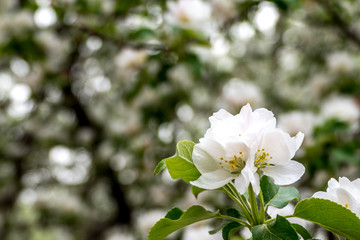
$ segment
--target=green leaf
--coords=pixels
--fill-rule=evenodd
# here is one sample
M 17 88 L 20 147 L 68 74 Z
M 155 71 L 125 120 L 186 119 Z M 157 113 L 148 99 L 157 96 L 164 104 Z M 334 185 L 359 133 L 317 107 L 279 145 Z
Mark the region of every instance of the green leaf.
M 193 195 L 197 198 L 200 193 L 206 190 L 206 189 L 199 188 L 195 186 L 192 186 L 192 191 Z
M 312 239 L 312 238 L 308 231 L 302 226 L 298 224 L 293 223 L 291 224 L 292 226 L 301 237 L 305 240 Z
M 360 219 L 352 212 L 348 209 L 336 203 L 329 200 L 323 199 L 314 198 L 310 198 L 301 201 L 295 206 L 294 216 L 305 220 L 313 222 L 330 231 L 334 233 L 345 237 L 350 240 L 360 239 Z
M 264 175 L 261 179 L 260 184 L 261 190 L 263 194 L 264 199 L 264 203 L 267 205 L 271 205 L 278 208 L 282 208 L 286 206 L 290 201 L 295 200 L 299 201 L 299 194 L 298 190 L 294 187 L 291 186 L 287 187 L 280 187 L 274 184 L 273 180 L 269 177 Z
M 243 228 L 244 226 L 240 224 L 237 222 L 232 222 L 228 223 L 223 229 L 222 232 L 222 236 L 224 240 L 229 240 L 233 234 L 234 233 L 239 230 Z
M 154 171 L 154 176 L 155 176 L 161 172 L 162 171 L 166 169 L 166 166 L 165 159 L 164 159 L 160 161 L 157 165 Z
M 278 192 L 280 187 L 274 184 L 274 183 L 271 178 L 265 175 L 261 177 L 260 184 L 260 185 L 262 193 L 263 193 L 264 203 L 267 204 L 275 197 Z
M 172 157 L 165 159 L 165 162 L 170 174 L 173 179 L 177 179 L 181 178 L 188 183 L 197 179 L 201 175 L 200 173 L 194 165 L 192 161 L 192 153 L 195 143 L 190 141 L 184 140 L 177 143 L 176 154 Z
M 229 216 L 234 217 L 239 219 L 243 218 L 242 217 L 240 213 L 237 209 L 233 208 L 229 208 L 227 209 L 226 210 L 226 215 Z
M 179 229 L 199 221 L 201 221 L 213 218 L 218 218 L 222 215 L 218 212 L 212 212 L 208 211 L 200 206 L 196 205 L 191 207 L 183 213 L 180 217 L 176 219 L 164 218 L 159 220 L 151 229 L 149 233 L 148 240 L 160 240 L 165 238 L 165 237 Z M 179 216 L 180 210 L 175 208 L 176 210 L 173 209 L 169 211 L 173 213 L 169 214 L 174 218 Z
M 172 219 L 172 220 L 176 220 L 180 218 L 184 212 L 180 209 L 180 208 L 176 207 L 172 209 L 166 214 L 165 218 Z
M 230 208 L 226 209 L 226 215 L 229 216 L 236 218 L 241 219 L 241 215 L 239 211 L 237 209 L 233 208 Z M 211 235 L 216 233 L 222 229 L 227 225 L 232 222 L 235 222 L 227 219 L 224 219 L 222 223 L 218 226 L 209 232 Z
M 299 238 L 296 232 L 288 220 L 281 216 L 277 215 L 276 219 L 269 222 L 267 224 L 257 225 L 253 227 L 252 232 L 253 236 L 253 240 L 264 240 L 262 239 L 271 240 L 294 240 L 299 239 Z
M 288 186 L 290 187 L 280 187 L 280 188 L 277 194 L 273 200 L 268 204 L 278 208 L 282 208 L 286 206 L 287 204 L 293 200 L 295 200 L 299 201 L 299 194 L 298 190 L 294 187 L 292 186 Z

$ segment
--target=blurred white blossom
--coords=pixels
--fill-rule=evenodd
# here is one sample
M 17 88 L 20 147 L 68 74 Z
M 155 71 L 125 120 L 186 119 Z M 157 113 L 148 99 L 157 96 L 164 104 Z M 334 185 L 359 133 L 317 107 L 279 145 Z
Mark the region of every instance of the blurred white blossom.
M 219 240 L 223 239 L 221 235 L 221 231 L 213 235 L 209 235 L 209 231 L 210 231 L 213 229 L 208 226 L 203 226 L 205 225 L 196 226 L 196 225 L 191 227 L 185 228 L 184 233 L 182 239 L 183 240 Z
M 138 214 L 136 222 L 136 227 L 145 239 L 146 236 L 147 238 L 148 233 L 155 223 L 166 215 L 166 212 L 163 210 L 156 209 L 148 211 L 143 211 Z
M 212 10 L 215 18 L 219 23 L 221 25 L 225 23 L 229 20 L 235 17 L 237 13 L 235 2 L 234 0 L 213 0 L 212 3 Z
M 318 122 L 318 120 L 314 113 L 309 112 L 297 111 L 293 111 L 291 112 L 284 113 L 279 115 L 278 127 L 289 133 L 290 135 L 294 136 L 300 131 L 304 133 L 305 135 L 305 140 L 311 142 L 311 137 L 315 126 Z
M 238 108 L 248 103 L 249 103 L 254 106 L 261 106 L 263 103 L 263 96 L 260 88 L 255 84 L 251 82 L 247 82 L 237 78 L 232 78 L 224 87 L 222 93 L 222 97 L 228 105 L 232 106 L 233 107 Z
M 279 17 L 279 13 L 275 5 L 269 2 L 262 2 L 259 6 L 259 8 L 254 18 L 254 22 L 257 27 L 265 34 L 272 33 Z
M 337 181 L 333 178 L 329 179 L 328 186 L 326 192 L 320 191 L 315 193 L 312 197 L 318 198 L 327 199 L 335 202 L 341 205 L 355 213 L 360 218 L 360 198 L 359 200 L 360 192 L 360 180 L 359 178 L 351 182 L 347 177 L 339 177 L 339 181 Z
M 132 72 L 138 69 L 145 61 L 147 57 L 147 55 L 146 51 L 142 50 L 138 50 L 130 48 L 124 48 L 123 50 L 119 52 L 115 58 L 115 65 L 120 68 L 119 69 L 119 73 L 124 75 Z
M 358 105 L 352 97 L 338 95 L 340 96 L 332 96 L 328 99 L 325 100 L 321 107 L 321 117 L 324 119 L 335 118 L 350 124 L 353 130 L 357 128 L 359 123 L 358 123 L 360 115 L 360 110 Z
M 206 2 L 201 0 L 179 0 L 176 2 L 167 2 L 168 11 L 165 16 L 166 19 L 169 24 L 174 25 L 180 27 L 200 30 L 205 31 L 210 22 L 211 18 L 211 9 L 210 5 Z
M 344 52 L 335 52 L 328 55 L 327 59 L 327 63 L 330 71 L 334 73 L 348 73 L 354 69 L 355 67 L 355 63 L 354 61 L 349 54 L 350 53 Z
M 280 209 L 275 207 L 271 206 L 268 207 L 267 212 L 270 216 L 272 218 L 276 218 L 277 215 L 284 216 L 292 215 L 294 212 L 294 205 L 291 203 L 290 203 L 284 207 Z M 305 228 L 309 228 L 311 225 L 311 223 L 305 220 L 299 218 L 293 217 L 287 218 L 291 223 L 295 223 L 300 225 L 304 227 Z

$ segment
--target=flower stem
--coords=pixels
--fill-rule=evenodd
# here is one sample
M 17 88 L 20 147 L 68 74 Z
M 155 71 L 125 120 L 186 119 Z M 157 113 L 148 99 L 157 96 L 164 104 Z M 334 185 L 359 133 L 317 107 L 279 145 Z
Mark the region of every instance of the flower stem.
M 254 224 L 257 225 L 261 223 L 260 216 L 259 217 L 259 212 L 256 200 L 256 196 L 253 189 L 251 184 L 250 184 L 248 189 L 249 191 L 249 196 L 251 208 L 253 217 L 254 217 Z
M 221 218 L 231 220 L 239 223 L 249 228 L 250 228 L 250 225 L 246 222 L 234 217 L 223 215 L 222 215 L 218 218 Z
M 228 185 L 224 185 L 226 186 L 222 187 L 222 190 L 226 192 L 229 197 L 237 203 L 242 210 L 244 214 L 243 216 L 252 224 L 253 222 L 253 218 L 251 217 L 251 213 L 249 211 L 246 206 L 244 206 L 241 200 L 237 198 L 236 194 L 234 193 Z
M 237 196 L 237 197 L 243 205 L 244 207 L 243 211 L 245 211 L 243 212 L 252 219 L 253 219 L 251 212 L 250 205 L 245 197 L 238 192 L 236 188 L 232 182 L 231 182 L 228 184 L 230 189 L 231 189 L 235 196 Z M 252 220 L 251 222 L 253 222 Z
M 262 224 L 265 220 L 265 214 L 264 199 L 263 194 L 260 188 L 260 193 L 258 197 L 259 197 L 260 207 L 260 218 Z

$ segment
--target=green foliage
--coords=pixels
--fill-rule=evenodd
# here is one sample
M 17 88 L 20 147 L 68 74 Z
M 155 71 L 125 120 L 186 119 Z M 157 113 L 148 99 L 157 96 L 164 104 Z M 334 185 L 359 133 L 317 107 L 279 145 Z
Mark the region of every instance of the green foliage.
M 271 201 L 270 201 L 269 205 L 279 208 L 283 208 L 284 207 L 290 202 L 294 200 L 298 201 L 299 199 L 299 194 L 298 190 L 294 187 L 292 186 L 288 186 L 290 187 L 280 187 L 280 188 L 277 194 L 273 200 Z
M 192 154 L 193 148 L 195 144 L 194 142 L 184 140 L 179 142 L 178 143 L 176 149 L 176 154 L 173 156 L 169 158 L 165 159 L 165 162 L 170 174 L 173 179 L 177 179 L 181 178 L 182 179 L 188 183 L 195 180 L 201 175 L 200 173 L 194 165 L 192 161 Z
M 271 2 L 275 3 L 278 7 L 280 9 L 284 11 L 293 10 L 301 7 L 301 1 L 299 0 L 271 0 Z
M 224 227 L 222 231 L 222 236 L 224 240 L 228 240 L 232 238 L 230 237 L 237 231 L 238 231 L 244 227 L 244 226 L 236 222 L 231 222 L 224 226 Z
M 173 232 L 196 222 L 205 220 L 213 218 L 217 218 L 221 216 L 219 212 L 211 212 L 206 210 L 200 206 L 192 206 L 187 210 L 180 215 L 179 209 L 175 209 L 170 210 L 171 214 L 167 213 L 172 218 L 164 218 L 158 221 L 152 228 L 149 233 L 148 240 L 159 240 L 163 239 L 167 236 Z
M 238 223 L 228 219 L 223 219 L 223 222 L 214 229 L 210 231 L 209 230 L 209 234 L 214 234 L 223 229 L 225 229 L 223 228 L 231 223 L 237 223 L 235 224 L 230 225 L 227 229 L 231 228 L 230 226 L 238 226 Z M 241 215 L 237 209 L 232 208 L 228 208 L 227 210 L 226 208 L 226 215 L 229 216 L 239 219 L 241 219 Z M 223 231 L 224 233 L 224 230 Z
M 260 183 L 261 191 L 262 191 L 264 199 L 264 203 L 267 204 L 275 198 L 278 192 L 280 187 L 274 184 L 274 183 L 271 178 L 265 175 L 261 177 Z
M 282 208 L 284 207 L 290 202 L 294 200 L 299 200 L 299 194 L 298 190 L 294 187 L 291 186 L 287 187 L 280 187 L 274 184 L 274 183 L 270 177 L 264 175 L 261 179 L 260 184 L 262 192 L 264 197 L 264 201 L 265 205 L 270 205 L 278 208 Z
M 0 46 L 0 56 L 4 56 L 8 57 L 15 56 L 22 57 L 23 59 L 32 61 L 43 60 L 45 57 L 45 53 L 42 47 L 35 41 L 33 37 L 28 34 L 23 37 L 17 37 L 19 36 L 14 37 L 4 45 Z
M 161 172 L 166 169 L 166 166 L 165 159 L 164 159 L 160 161 L 157 165 L 154 171 L 154 175 L 156 176 L 157 175 Z
M 275 219 L 265 224 L 259 225 L 254 226 L 252 230 L 253 238 L 253 240 L 265 240 L 263 239 L 270 240 L 294 240 L 299 239 L 299 238 L 295 230 L 291 225 L 290 222 L 283 217 L 278 215 Z
M 316 127 L 314 131 L 314 144 L 307 147 L 306 154 L 303 158 L 303 161 L 308 163 L 307 171 L 309 172 L 312 177 L 318 169 L 325 169 L 335 174 L 336 174 L 339 168 L 346 164 L 351 164 L 360 166 L 360 161 L 357 152 L 360 142 L 355 136 L 350 138 L 346 137 L 349 133 L 349 124 L 336 119 L 329 119 L 322 124 Z
M 176 207 L 172 209 L 166 214 L 165 218 L 172 219 L 170 220 L 175 220 L 179 219 L 184 212 L 180 209 L 180 208 Z
M 311 239 L 312 239 L 312 238 L 308 231 L 302 226 L 298 224 L 292 223 L 291 225 L 296 231 L 304 240 Z
M 199 188 L 195 186 L 192 186 L 192 191 L 193 195 L 197 198 L 200 193 L 204 191 L 205 191 L 205 189 Z
M 295 207 L 294 216 L 308 221 L 313 222 L 330 231 L 336 234 L 338 234 L 350 240 L 355 240 L 360 239 L 360 220 L 354 213 L 342 206 L 334 202 L 324 199 L 311 198 L 300 201 Z

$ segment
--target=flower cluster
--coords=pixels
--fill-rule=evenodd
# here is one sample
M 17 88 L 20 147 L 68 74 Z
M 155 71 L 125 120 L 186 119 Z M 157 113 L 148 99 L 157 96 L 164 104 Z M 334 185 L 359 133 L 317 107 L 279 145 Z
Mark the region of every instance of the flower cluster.
M 320 191 L 315 193 L 312 197 L 318 198 L 327 199 L 337 203 L 345 207 L 355 213 L 360 218 L 360 198 L 359 200 L 360 192 L 360 180 L 359 178 L 351 182 L 347 177 L 340 177 L 338 182 L 332 177 L 328 182 L 328 187 L 326 192 Z
M 200 139 L 200 143 L 195 145 L 192 156 L 194 164 L 202 175 L 196 180 L 191 183 L 195 186 L 206 189 L 216 189 L 222 187 L 234 179 L 235 185 L 240 194 L 245 193 L 251 183 L 256 194 L 259 194 L 260 190 L 259 180 L 262 174 L 272 177 L 276 185 L 286 185 L 294 183 L 304 174 L 305 170 L 304 166 L 292 159 L 299 148 L 304 138 L 304 134 L 300 132 L 293 137 L 279 128 L 276 128 L 276 120 L 272 112 L 266 109 L 262 108 L 252 111 L 251 106 L 248 104 L 241 109 L 240 113 L 235 116 L 222 109 L 209 118 L 211 126 L 207 131 L 204 137 Z

